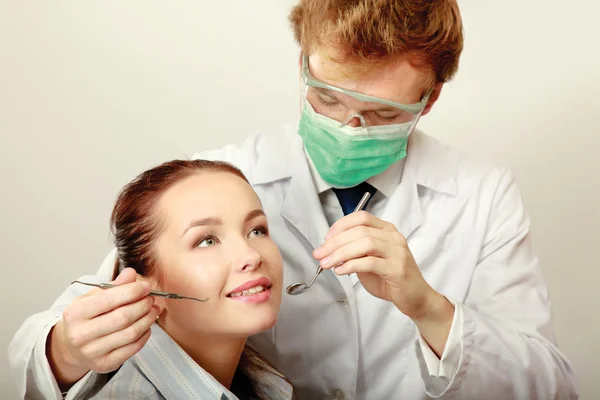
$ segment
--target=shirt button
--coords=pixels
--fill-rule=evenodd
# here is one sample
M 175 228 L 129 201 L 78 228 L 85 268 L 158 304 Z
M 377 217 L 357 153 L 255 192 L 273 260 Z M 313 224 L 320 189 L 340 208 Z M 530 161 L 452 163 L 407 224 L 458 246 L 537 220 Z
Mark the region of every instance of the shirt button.
M 341 390 L 337 389 L 336 389 L 332 391 L 327 398 L 327 399 L 332 400 L 343 400 L 346 398 L 344 394 Z
M 337 302 L 342 305 L 346 308 L 350 307 L 349 306 L 349 303 L 347 297 L 344 297 L 337 301 Z

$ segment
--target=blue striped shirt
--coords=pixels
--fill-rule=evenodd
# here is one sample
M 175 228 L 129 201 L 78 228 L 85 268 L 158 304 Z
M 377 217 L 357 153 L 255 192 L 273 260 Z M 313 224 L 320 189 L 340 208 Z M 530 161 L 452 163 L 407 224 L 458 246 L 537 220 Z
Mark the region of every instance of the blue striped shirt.
M 103 375 L 98 375 L 90 379 L 95 383 L 75 397 L 79 399 L 95 399 L 99 400 L 110 399 L 151 400 L 175 399 L 179 400 L 196 399 L 234 400 L 238 398 L 202 368 L 159 326 L 155 323 L 152 327 L 151 337 L 141 351 L 128 360 L 107 383 L 102 379 Z M 265 365 L 265 369 L 258 371 L 244 371 L 255 387 L 267 394 L 269 399 L 280 400 L 292 400 L 292 387 L 278 372 Z

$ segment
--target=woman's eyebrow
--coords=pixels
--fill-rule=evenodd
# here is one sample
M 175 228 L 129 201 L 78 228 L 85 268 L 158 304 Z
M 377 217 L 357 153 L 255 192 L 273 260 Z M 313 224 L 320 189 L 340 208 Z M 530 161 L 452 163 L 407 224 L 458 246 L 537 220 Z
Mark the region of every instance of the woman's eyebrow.
M 262 216 L 267 217 L 262 209 L 256 209 L 251 211 L 247 214 L 247 215 L 244 221 L 244 223 L 246 223 L 251 220 L 257 217 Z
M 187 231 L 193 228 L 202 226 L 221 225 L 222 225 L 222 222 L 220 218 L 210 217 L 208 218 L 204 218 L 192 221 L 189 226 L 185 229 L 182 235 L 183 237 Z
M 183 237 L 187 231 L 193 228 L 202 226 L 206 226 L 223 225 L 221 218 L 211 217 L 208 218 L 204 218 L 192 221 L 188 227 L 185 230 L 182 235 Z M 244 223 L 245 223 L 257 217 L 262 216 L 266 216 L 262 209 L 256 209 L 249 212 L 245 218 Z

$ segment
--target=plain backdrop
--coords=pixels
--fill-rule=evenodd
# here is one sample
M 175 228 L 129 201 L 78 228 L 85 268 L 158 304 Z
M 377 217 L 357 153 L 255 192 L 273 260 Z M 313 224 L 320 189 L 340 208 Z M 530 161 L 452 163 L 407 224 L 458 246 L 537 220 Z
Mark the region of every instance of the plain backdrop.
M 109 216 L 117 191 L 138 173 L 162 161 L 240 141 L 252 133 L 296 121 L 298 114 L 298 54 L 286 17 L 295 0 L 160 1 L 36 2 L 0 1 L 0 249 L 1 259 L 0 398 L 17 398 L 5 355 L 11 338 L 27 316 L 47 308 L 75 276 L 95 272 L 110 247 Z M 600 101 L 599 2 L 591 0 L 504 0 L 460 0 L 467 38 L 458 76 L 446 87 L 432 113 L 423 119 L 419 127 L 441 140 L 514 170 L 533 220 L 533 238 L 552 297 L 558 342 L 580 374 L 582 399 L 600 399 L 600 388 L 595 374 L 599 369 L 600 320 L 598 316 L 600 271 L 597 253 L 600 221 Z

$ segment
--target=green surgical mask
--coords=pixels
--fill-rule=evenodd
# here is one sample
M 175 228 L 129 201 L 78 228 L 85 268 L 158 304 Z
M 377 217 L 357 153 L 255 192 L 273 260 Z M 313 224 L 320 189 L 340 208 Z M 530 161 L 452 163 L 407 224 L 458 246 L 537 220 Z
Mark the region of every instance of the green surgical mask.
M 335 187 L 350 187 L 355 186 L 384 171 L 396 162 L 406 157 L 406 151 L 409 136 L 416 123 L 411 122 L 400 124 L 376 126 L 366 129 L 361 126 L 356 128 L 345 125 L 315 112 L 309 102 L 305 101 L 303 107 L 298 132 L 302 138 L 306 149 L 320 176 L 327 182 Z

